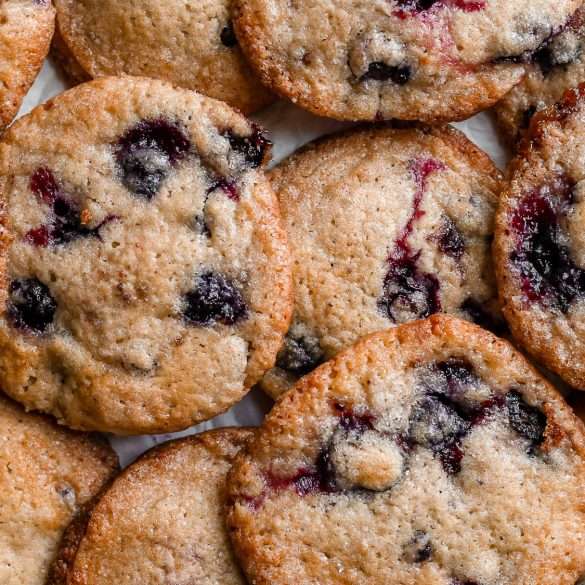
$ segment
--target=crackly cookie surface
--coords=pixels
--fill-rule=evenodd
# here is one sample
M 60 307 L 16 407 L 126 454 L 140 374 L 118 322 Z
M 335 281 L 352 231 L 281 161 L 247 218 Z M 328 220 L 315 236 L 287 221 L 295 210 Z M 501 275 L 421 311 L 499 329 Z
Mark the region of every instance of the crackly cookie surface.
M 50 564 L 55 558 L 63 532 L 71 520 L 102 488 L 116 471 L 118 464 L 116 456 L 104 440 L 60 428 L 44 416 L 25 413 L 18 405 L 0 396 L 0 487 L 2 498 L 0 505 L 0 582 L 4 585 L 45 585 Z
M 239 558 L 251 582 L 260 585 L 356 584 L 451 585 L 575 585 L 585 574 L 585 429 L 556 391 L 507 343 L 474 325 L 450 316 L 440 315 L 371 335 L 306 377 L 277 404 L 246 451 L 237 457 L 228 480 L 229 497 L 228 522 Z
M 316 113 L 342 119 L 367 120 L 392 118 L 429 121 L 462 119 L 496 102 L 523 77 L 523 64 L 565 26 L 580 4 L 580 0 L 566 0 L 554 3 L 546 0 L 320 0 L 313 2 L 290 2 L 286 0 L 237 0 L 235 25 L 242 48 L 265 83 L 283 95 Z
M 54 565 L 48 585 L 168 585 L 185 585 L 196 583 L 203 585 L 246 585 L 233 554 L 224 521 L 225 479 L 235 455 L 254 433 L 248 429 L 239 428 L 213 431 L 165 444 L 148 453 L 124 471 L 105 492 L 83 520 L 71 527 L 65 539 L 58 562 Z
M 3 0 L 0 4 L 0 128 L 8 125 L 17 113 L 23 98 L 36 77 L 49 48 L 55 25 L 55 10 L 49 0 Z
M 271 182 L 278 196 L 294 259 L 295 307 L 293 321 L 274 368 L 262 379 L 262 385 L 274 398 L 307 372 L 366 334 L 439 312 L 453 313 L 499 332 L 502 327 L 490 250 L 498 192 L 501 186 L 500 174 L 488 158 L 454 128 L 401 130 L 381 127 L 343 134 L 314 143 L 288 159 L 271 172 Z
M 126 433 L 152 432 L 183 428 L 221 412 L 238 401 L 272 364 L 288 325 L 291 301 L 289 253 L 275 198 L 262 169 L 270 145 L 260 130 L 226 105 L 158 81 L 134 78 L 108 78 L 82 85 L 34 111 L 9 131 L 0 149 L 0 186 L 3 200 L 2 311 L 0 318 L 0 379 L 7 392 L 28 407 L 50 412 L 72 427 Z
M 199 91 L 214 98 L 223 100 L 247 113 L 260 109 L 273 101 L 273 95 L 256 79 L 242 55 L 231 22 L 231 0 L 133 0 L 121 2 L 117 0 L 56 0 L 58 33 L 57 53 L 69 72 L 78 80 L 80 71 L 91 77 L 126 74 L 164 79 L 180 86 Z
M 527 73 L 524 79 L 498 103 L 495 109 L 500 126 L 512 142 L 525 133 L 534 114 L 559 101 L 567 90 L 575 87 L 585 79 L 585 10 L 579 9 L 562 30 L 548 40 L 532 57 L 532 63 L 527 65 Z
M 530 131 L 526 145 L 512 166 L 510 182 L 502 197 L 497 217 L 495 248 L 496 267 L 504 313 L 517 340 L 545 365 L 558 374 L 569 384 L 580 389 L 585 388 L 585 244 L 583 237 L 585 223 L 583 203 L 585 191 L 585 170 L 582 140 L 585 133 L 585 87 L 568 92 L 562 102 L 538 115 Z

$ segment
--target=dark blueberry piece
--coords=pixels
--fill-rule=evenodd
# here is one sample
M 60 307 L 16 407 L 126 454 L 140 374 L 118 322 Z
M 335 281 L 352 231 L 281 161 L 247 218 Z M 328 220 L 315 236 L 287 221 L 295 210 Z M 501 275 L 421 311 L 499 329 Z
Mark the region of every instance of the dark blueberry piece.
M 366 411 L 362 412 L 356 412 L 351 407 L 338 403 L 334 403 L 333 406 L 334 410 L 339 418 L 340 427 L 346 431 L 350 431 L 358 434 L 362 434 L 367 430 L 373 430 L 375 419 L 374 415 Z
M 279 368 L 300 376 L 304 375 L 311 371 L 321 363 L 324 358 L 324 354 L 319 345 L 319 341 L 315 338 L 310 338 L 294 335 L 289 331 L 282 347 L 278 354 L 276 364 Z
M 263 162 L 271 143 L 264 135 L 259 128 L 254 127 L 252 134 L 248 136 L 239 136 L 230 131 L 226 131 L 223 135 L 227 138 L 233 150 L 243 155 L 248 165 L 253 168 L 259 167 Z
M 325 448 L 319 454 L 315 463 L 314 467 L 300 469 L 292 477 L 276 477 L 272 475 L 268 475 L 266 479 L 269 488 L 276 491 L 280 491 L 291 488 L 295 490 L 298 495 L 302 497 L 317 493 L 332 493 L 337 490 L 334 472 L 330 462 L 329 451 Z
M 240 197 L 238 190 L 237 185 L 234 181 L 226 178 L 218 178 L 213 181 L 207 191 L 207 195 L 211 194 L 214 190 L 221 189 L 228 197 L 228 198 L 234 201 L 239 201 Z
M 485 305 L 470 296 L 464 302 L 461 306 L 461 310 L 465 312 L 473 322 L 483 328 L 488 330 L 497 335 L 501 335 L 506 332 L 507 328 L 505 322 L 502 318 L 494 316 L 494 315 L 486 310 Z
M 49 288 L 36 278 L 11 281 L 9 288 L 9 300 L 7 308 L 7 315 L 13 326 L 22 329 L 27 329 L 39 334 L 45 331 L 53 321 L 57 305 L 50 292 Z
M 58 184 L 52 172 L 48 168 L 42 167 L 36 170 L 31 177 L 30 184 L 30 189 L 40 201 L 49 204 L 53 204 L 60 192 Z
M 486 0 L 397 0 L 397 4 L 400 9 L 408 12 L 419 13 L 429 10 L 435 6 L 444 7 L 446 6 L 453 7 L 466 12 L 474 12 L 483 10 L 486 4 Z
M 406 561 L 419 564 L 427 561 L 431 559 L 433 552 L 430 535 L 423 531 L 417 531 L 410 542 L 405 546 L 404 557 Z
M 526 195 L 513 212 L 510 223 L 515 233 L 517 242 L 516 250 L 511 254 L 511 260 L 520 272 L 523 290 L 529 300 L 541 303 L 566 313 L 574 300 L 585 296 L 585 270 L 576 265 L 566 244 L 567 237 L 562 226 L 563 220 L 569 212 L 573 203 L 573 184 L 565 177 L 557 177 L 553 182 L 533 191 Z
M 532 105 L 526 109 L 522 114 L 520 125 L 523 130 L 529 128 L 531 120 L 537 111 L 537 106 Z
M 231 22 L 229 22 L 222 30 L 220 34 L 220 38 L 223 45 L 229 48 L 236 46 L 238 42 Z
M 197 215 L 193 221 L 193 227 L 196 232 L 207 237 L 211 237 L 211 231 L 208 225 L 204 215 Z
M 467 580 L 461 580 L 457 578 L 454 578 L 451 583 L 451 585 L 481 585 L 481 584 L 475 581 Z
M 444 170 L 445 166 L 440 161 L 433 159 L 417 159 L 411 162 L 411 172 L 417 188 L 414 197 L 412 213 L 407 223 L 390 254 L 388 260 L 389 268 L 383 284 L 383 291 L 378 303 L 379 310 L 394 322 L 398 321 L 399 314 L 405 311 L 411 314 L 413 318 L 425 318 L 441 310 L 441 306 L 439 294 L 440 284 L 435 276 L 419 270 L 418 263 L 420 252 L 413 251 L 408 240 L 414 229 L 414 223 L 425 214 L 420 208 L 427 186 L 428 177 L 438 171 Z
M 451 475 L 457 475 L 461 470 L 461 463 L 464 455 L 459 442 L 454 442 L 438 446 L 435 450 L 436 454 L 440 459 L 445 472 Z
M 360 81 L 374 80 L 377 81 L 390 81 L 395 84 L 400 85 L 405 85 L 412 78 L 412 71 L 409 65 L 405 65 L 397 66 L 389 65 L 383 62 L 377 61 L 369 64 L 368 70 L 360 79 Z
M 545 45 L 538 49 L 534 54 L 532 58 L 533 62 L 537 64 L 545 76 L 549 74 L 554 68 L 557 64 L 553 53 L 549 45 Z
M 437 235 L 437 239 L 439 250 L 444 254 L 456 260 L 460 260 L 465 252 L 465 242 L 463 236 L 451 219 L 447 218 L 446 217 Z
M 163 182 L 172 168 L 185 157 L 191 146 L 189 139 L 179 127 L 163 119 L 142 121 L 132 128 L 121 138 L 116 146 L 116 160 L 122 174 L 122 181 L 126 188 L 133 193 L 148 200 L 152 199 L 158 192 Z
M 527 404 L 520 393 L 515 391 L 510 391 L 506 397 L 506 404 L 508 412 L 508 416 L 511 427 L 531 443 L 530 451 L 534 451 L 544 440 L 547 423 L 547 419 L 544 413 L 537 408 Z
M 235 284 L 223 275 L 207 272 L 198 276 L 196 280 L 196 287 L 184 296 L 184 315 L 187 321 L 195 325 L 210 326 L 216 323 L 221 323 L 225 325 L 233 325 L 247 317 L 248 310 L 242 294 Z
M 62 198 L 57 198 L 53 206 L 55 216 L 52 227 L 50 229 L 50 235 L 51 243 L 56 245 L 61 244 L 68 243 L 75 239 L 84 237 L 97 236 L 97 232 L 89 228 L 81 223 L 80 211 L 69 202 Z
M 437 396 L 426 396 L 414 407 L 410 422 L 409 434 L 416 444 L 433 449 L 452 443 L 465 434 L 469 428 L 468 422 L 462 418 L 452 403 L 447 399 Z
M 434 364 L 432 370 L 437 376 L 433 377 L 433 381 L 439 385 L 431 389 L 438 394 L 444 394 L 453 399 L 463 397 L 467 387 L 477 382 L 478 380 L 473 367 L 470 363 L 463 359 L 457 358 L 450 358 L 448 360 Z

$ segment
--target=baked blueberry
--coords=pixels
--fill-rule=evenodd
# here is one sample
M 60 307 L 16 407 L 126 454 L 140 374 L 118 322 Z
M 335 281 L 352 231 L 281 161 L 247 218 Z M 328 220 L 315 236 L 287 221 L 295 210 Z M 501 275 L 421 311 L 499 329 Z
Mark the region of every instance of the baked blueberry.
M 307 335 L 296 335 L 294 329 L 288 331 L 283 345 L 277 357 L 276 366 L 284 370 L 299 375 L 303 375 L 311 371 L 323 361 L 324 354 L 319 345 L 319 341 L 314 337 Z
M 238 135 L 232 131 L 226 131 L 223 135 L 227 138 L 232 149 L 243 156 L 245 161 L 250 167 L 255 168 L 259 167 L 265 159 L 272 144 L 258 127 L 254 127 L 252 134 L 247 136 Z
M 374 80 L 377 81 L 390 81 L 395 84 L 402 85 L 408 83 L 412 76 L 412 69 L 407 65 L 398 66 L 390 65 L 380 61 L 376 61 L 369 64 L 367 72 L 361 77 L 360 81 Z
M 237 38 L 236 38 L 232 23 L 231 22 L 222 28 L 220 35 L 221 41 L 224 46 L 231 48 L 237 45 Z
M 191 146 L 189 139 L 181 128 L 175 123 L 160 119 L 144 120 L 128 130 L 115 146 L 116 160 L 120 169 L 122 182 L 132 193 L 149 200 L 156 196 L 163 182 L 173 167 L 186 156 Z
M 230 326 L 246 318 L 248 314 L 248 309 L 240 288 L 232 281 L 223 275 L 210 272 L 201 273 L 196 279 L 195 288 L 184 295 L 184 301 L 183 315 L 189 323 L 200 326 L 211 326 L 217 323 Z
M 36 278 L 13 280 L 9 287 L 9 299 L 7 307 L 7 315 L 12 325 L 19 329 L 29 330 L 34 333 L 44 333 L 53 322 L 57 306 L 56 302 L 47 286 Z

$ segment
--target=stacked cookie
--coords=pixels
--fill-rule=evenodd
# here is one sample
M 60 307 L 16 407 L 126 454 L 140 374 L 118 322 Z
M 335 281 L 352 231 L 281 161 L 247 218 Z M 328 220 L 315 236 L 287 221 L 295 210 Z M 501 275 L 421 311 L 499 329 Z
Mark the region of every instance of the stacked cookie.
M 6 41 L 2 125 L 8 125 L 44 59 L 56 23 L 52 56 L 75 86 L 6 128 L 0 143 L 0 389 L 0 459 L 0 581 L 9 585 L 255 584 L 260 585 L 581 585 L 585 578 L 585 434 L 578 390 L 585 390 L 585 262 L 580 210 L 585 170 L 585 87 L 582 73 L 583 10 L 581 1 L 455 0 L 178 1 L 6 0 L 0 34 Z M 226 411 L 257 386 L 278 400 L 259 428 L 227 428 L 171 441 L 143 455 L 120 473 L 116 454 L 94 431 L 123 436 L 181 431 Z M 277 94 L 318 115 L 367 124 L 310 143 L 269 171 L 272 143 L 263 128 L 243 116 L 270 104 Z M 447 124 L 492 107 L 516 154 L 505 176 L 464 134 Z

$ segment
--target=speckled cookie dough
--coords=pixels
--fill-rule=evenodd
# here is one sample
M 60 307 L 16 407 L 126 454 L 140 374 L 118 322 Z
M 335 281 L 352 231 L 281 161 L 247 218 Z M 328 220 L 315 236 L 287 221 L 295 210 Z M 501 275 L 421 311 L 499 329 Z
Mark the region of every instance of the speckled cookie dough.
M 511 345 L 472 324 L 450 316 L 438 315 L 370 336 L 303 379 L 276 404 L 247 450 L 237 457 L 228 480 L 228 523 L 236 551 L 250 582 L 256 585 L 389 585 L 576 585 L 585 573 L 585 428 L 561 397 Z
M 103 487 L 118 469 L 117 457 L 104 440 L 62 429 L 44 416 L 26 413 L 16 404 L 0 395 L 0 489 L 2 496 L 0 507 L 0 584 L 5 585 L 45 585 L 50 565 L 56 557 L 63 532 L 71 520 Z
M 293 322 L 274 368 L 263 378 L 262 387 L 275 398 L 301 376 L 366 334 L 441 311 L 457 314 L 500 332 L 503 322 L 499 310 L 490 250 L 497 197 L 501 186 L 500 174 L 487 157 L 454 128 L 401 130 L 383 127 L 363 129 L 318 141 L 283 162 L 271 174 L 271 181 L 279 197 L 294 259 L 295 306 Z
M 47 585 L 191 585 L 246 585 L 233 554 L 224 521 L 225 478 L 235 455 L 254 433 L 247 429 L 223 429 L 168 443 L 146 454 L 116 479 L 85 518 L 69 529 L 59 560 L 55 564 Z
M 585 220 L 583 203 L 585 190 L 584 140 L 585 132 L 585 85 L 579 89 L 569 91 L 559 104 L 537 115 L 523 148 L 510 170 L 510 183 L 503 194 L 497 216 L 495 247 L 495 261 L 503 310 L 515 338 L 541 362 L 575 388 L 585 389 Z
M 559 101 L 566 90 L 575 87 L 585 79 L 585 10 L 580 9 L 561 31 L 546 42 L 534 55 L 531 64 L 527 65 L 527 74 L 523 81 L 504 97 L 497 105 L 495 109 L 500 127 L 511 141 L 517 140 L 527 129 L 531 120 L 535 113 Z
M 0 147 L 0 190 L 4 205 L 0 300 L 0 381 L 7 393 L 30 408 L 48 412 L 73 428 L 109 431 L 122 434 L 164 432 L 181 429 L 220 413 L 239 401 L 272 365 L 289 324 L 292 300 L 289 251 L 276 200 L 262 169 L 271 146 L 261 130 L 223 103 L 153 80 L 134 78 L 106 78 L 79 86 L 37 109 L 10 129 Z
M 257 79 L 242 56 L 231 21 L 231 0 L 144 0 L 55 0 L 58 32 L 55 47 L 59 60 L 73 79 L 78 81 L 84 78 L 125 74 L 163 79 L 185 88 L 199 91 L 214 98 L 222 100 L 246 113 L 250 113 L 270 104 L 275 98 Z
M 24 97 L 35 79 L 48 52 L 55 25 L 55 10 L 49 0 L 1 0 L 0 5 L 0 130 L 9 124 L 16 115 Z
M 235 0 L 235 28 L 243 50 L 264 82 L 277 92 L 317 114 L 348 120 L 398 119 L 431 122 L 463 119 L 493 104 L 519 82 L 524 74 L 523 65 L 565 26 L 580 5 L 582 0 L 380 0 L 316 0 L 312 2 L 281 0 Z

